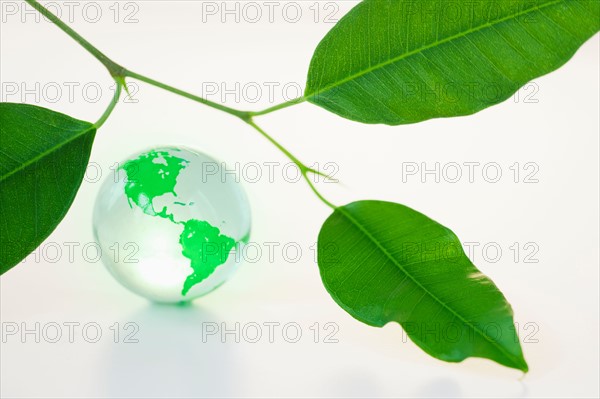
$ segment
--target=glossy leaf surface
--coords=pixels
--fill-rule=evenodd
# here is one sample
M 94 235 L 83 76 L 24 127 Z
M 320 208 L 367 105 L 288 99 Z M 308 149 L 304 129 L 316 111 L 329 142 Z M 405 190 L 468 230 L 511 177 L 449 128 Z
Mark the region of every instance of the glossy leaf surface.
M 0 103 L 0 274 L 4 273 L 22 260 L 45 240 L 63 218 L 71 205 L 84 176 L 96 130 L 92 124 L 74 119 L 63 114 L 39 107 L 25 104 Z
M 311 102 L 339 115 L 359 122 L 395 125 L 419 122 L 433 118 L 468 115 L 504 101 L 530 80 L 555 70 L 569 60 L 580 46 L 600 29 L 600 2 L 596 0 L 459 0 L 451 1 L 427 0 L 365 0 L 352 9 L 326 36 L 315 51 L 309 70 L 305 97 Z
M 514 325 L 512 308 L 494 283 L 474 266 L 464 253 L 460 241 L 452 231 L 424 215 L 400 204 L 377 201 L 360 201 L 336 209 L 323 225 L 318 240 L 318 264 L 325 287 L 339 305 L 358 320 L 372 326 L 381 327 L 392 321 L 400 323 L 411 339 L 427 353 L 439 359 L 451 362 L 459 362 L 469 357 L 479 357 L 491 359 L 503 365 L 524 371 L 528 370 Z

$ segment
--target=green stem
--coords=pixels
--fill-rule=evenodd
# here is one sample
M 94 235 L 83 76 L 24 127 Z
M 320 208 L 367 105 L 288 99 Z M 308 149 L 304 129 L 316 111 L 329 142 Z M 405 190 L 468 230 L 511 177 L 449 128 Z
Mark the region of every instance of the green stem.
M 322 202 L 333 210 L 336 210 L 338 207 L 333 204 L 323 197 L 310 180 L 307 175 L 304 175 L 304 177 L 309 186 L 313 192 Z
M 247 121 L 250 116 L 248 112 L 237 110 L 211 101 L 165 84 L 128 70 L 124 70 L 124 74 L 126 77 L 130 77 L 146 83 L 181 96 L 208 106 L 215 109 L 222 111 Z
M 250 115 L 246 112 L 237 110 L 208 100 L 203 98 L 183 91 L 128 70 L 113 61 L 67 25 L 47 9 L 35 0 L 25 0 L 25 1 L 77 42 L 105 66 L 111 75 L 116 78 L 131 77 L 163 89 L 185 97 L 192 100 L 243 119 L 247 119 Z
M 104 65 L 112 76 L 122 76 L 123 68 L 117 64 L 100 51 L 80 35 L 63 22 L 46 8 L 36 1 L 34 0 L 24 0 L 30 5 L 48 19 L 72 38 L 91 54 Z
M 133 78 L 221 111 L 237 117 L 249 124 L 297 165 L 311 189 L 319 199 L 333 209 L 337 209 L 334 205 L 325 199 L 318 191 L 308 177 L 308 173 L 330 177 L 307 166 L 252 121 L 252 117 L 263 115 L 304 102 L 307 98 L 303 97 L 279 104 L 261 111 L 254 112 L 240 111 L 181 90 L 128 70 L 113 61 L 95 47 L 35 0 L 24 0 L 30 5 L 77 42 L 105 66 L 118 84 L 113 99 L 104 113 L 95 124 L 96 128 L 102 126 L 112 112 L 119 100 L 122 88 L 125 87 L 125 77 Z
M 95 47 L 46 8 L 35 0 L 24 0 L 30 5 L 53 23 L 78 43 L 104 65 L 113 77 L 118 78 L 131 77 L 195 101 L 245 120 L 253 116 L 264 115 L 305 101 L 306 99 L 303 97 L 286 102 L 261 111 L 253 112 L 241 111 L 209 100 L 189 93 L 128 70 L 115 62 Z
M 264 137 L 283 153 L 295 164 L 299 167 L 300 171 L 304 174 L 305 171 L 309 171 L 311 169 L 308 167 L 292 154 L 261 128 L 257 125 L 256 125 L 252 119 L 248 119 L 247 123 L 260 133 Z
M 330 177 L 316 170 L 307 166 L 292 154 L 272 137 L 268 134 L 261 128 L 255 124 L 251 117 L 245 121 L 256 130 L 264 137 L 289 158 L 299 169 L 303 177 L 308 184 L 311 189 L 318 198 L 324 203 L 331 208 L 335 210 L 337 207 L 323 197 L 318 191 L 314 185 L 311 181 L 308 175 L 310 173 L 320 175 L 328 178 Z
M 94 125 L 98 130 L 102 126 L 111 114 L 118 102 L 119 101 L 122 89 L 122 84 L 116 80 L 116 87 L 114 96 L 109 105 L 98 121 Z
M 294 99 L 274 106 L 261 111 L 249 112 L 250 116 L 259 116 L 268 114 L 273 112 L 279 110 L 298 104 L 302 103 L 306 101 L 306 97 L 299 97 L 301 98 Z

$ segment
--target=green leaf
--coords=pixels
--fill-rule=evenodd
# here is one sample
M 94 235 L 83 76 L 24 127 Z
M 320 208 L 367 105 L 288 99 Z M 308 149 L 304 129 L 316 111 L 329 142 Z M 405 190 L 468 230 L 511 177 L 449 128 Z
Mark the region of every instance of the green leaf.
M 526 372 L 528 367 L 524 359 L 514 324 L 511 307 L 497 287 L 473 265 L 464 253 L 460 241 L 452 231 L 422 214 L 400 204 L 377 201 L 359 201 L 336 209 L 324 224 L 319 235 L 318 265 L 325 287 L 339 305 L 358 320 L 372 326 L 382 327 L 392 320 L 400 323 L 410 338 L 428 354 L 444 361 L 459 362 L 468 357 L 483 357 Z
M 504 101 L 530 80 L 555 70 L 569 60 L 580 46 L 600 29 L 600 2 L 596 0 L 507 0 L 486 1 L 460 0 L 448 2 L 437 0 L 365 0 L 353 9 L 329 32 L 316 49 L 309 70 L 305 99 L 343 117 L 365 123 L 382 123 L 392 125 L 420 122 L 432 118 L 468 115 Z
M 64 217 L 71 205 L 84 176 L 96 130 L 94 125 L 70 117 L 44 108 L 24 104 L 0 103 L 0 274 L 4 273 L 22 260 L 45 240 Z

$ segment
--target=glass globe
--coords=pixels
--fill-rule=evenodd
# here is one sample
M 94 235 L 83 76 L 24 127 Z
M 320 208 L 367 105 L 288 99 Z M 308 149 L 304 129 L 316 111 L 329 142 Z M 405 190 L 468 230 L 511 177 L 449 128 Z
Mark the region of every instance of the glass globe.
M 162 147 L 135 154 L 119 164 L 118 169 L 102 184 L 95 203 L 93 223 L 95 237 L 102 251 L 102 259 L 107 268 L 118 281 L 130 290 L 153 301 L 173 303 L 186 302 L 207 294 L 221 285 L 231 276 L 241 261 L 241 245 L 248 242 L 251 225 L 249 202 L 236 176 L 225 172 L 227 168 L 224 164 L 204 154 L 182 147 Z

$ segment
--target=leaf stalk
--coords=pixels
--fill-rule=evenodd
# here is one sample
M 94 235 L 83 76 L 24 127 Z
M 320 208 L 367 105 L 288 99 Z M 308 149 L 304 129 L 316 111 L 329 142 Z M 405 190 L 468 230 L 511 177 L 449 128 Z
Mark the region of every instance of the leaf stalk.
M 305 97 L 298 97 L 300 98 L 293 99 L 288 101 L 271 107 L 264 110 L 260 111 L 249 112 L 250 116 L 258 116 L 265 115 L 270 113 L 302 103 L 306 101 L 308 99 Z
M 124 87 L 126 86 L 118 80 L 115 80 L 116 84 L 115 94 L 109 105 L 103 114 L 100 118 L 94 125 L 98 130 L 102 126 L 111 114 L 114 109 L 119 101 L 123 86 Z
M 251 117 L 246 122 L 288 157 L 299 169 L 303 177 L 315 195 L 327 206 L 335 210 L 338 208 L 322 196 L 308 176 L 310 174 L 319 175 L 331 179 L 331 177 L 319 171 L 309 167 L 302 162 L 285 148 L 278 142 L 255 123 Z

